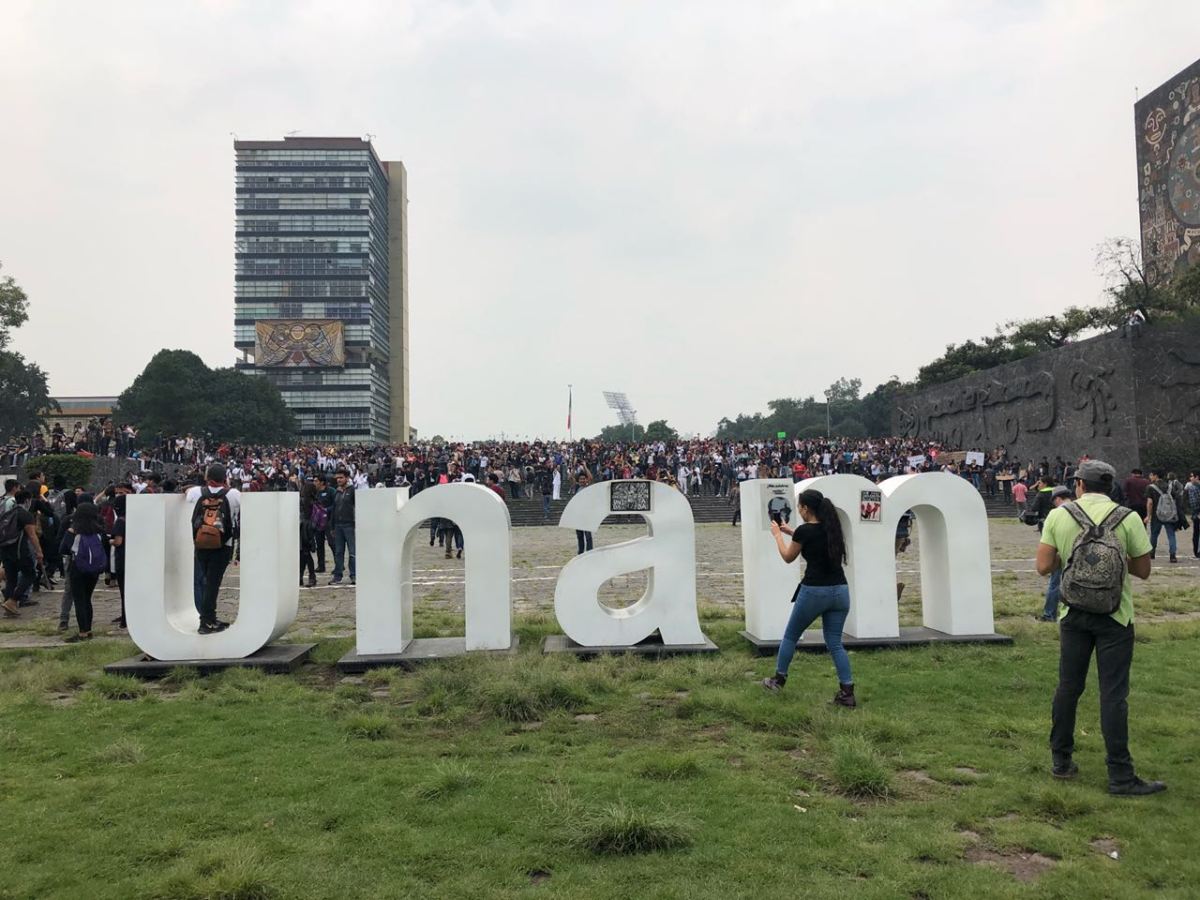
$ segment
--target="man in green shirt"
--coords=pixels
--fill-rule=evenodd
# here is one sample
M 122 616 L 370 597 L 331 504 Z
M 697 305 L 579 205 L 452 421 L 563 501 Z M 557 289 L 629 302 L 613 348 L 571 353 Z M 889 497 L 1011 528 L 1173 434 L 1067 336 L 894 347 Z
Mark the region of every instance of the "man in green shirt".
M 1091 656 L 1095 651 L 1100 687 L 1101 727 L 1106 745 L 1109 792 L 1116 795 L 1145 795 L 1165 790 L 1165 784 L 1138 779 L 1128 748 L 1128 710 L 1129 676 L 1134 646 L 1133 607 L 1130 574 L 1144 580 L 1151 574 L 1150 545 L 1141 517 L 1130 513 L 1113 529 L 1128 561 L 1121 591 L 1120 606 L 1110 615 L 1091 613 L 1060 603 L 1058 613 L 1060 629 L 1060 664 L 1059 683 L 1054 697 L 1050 738 L 1054 777 L 1069 779 L 1076 775 L 1079 767 L 1072 761 L 1077 703 L 1085 688 Z M 1081 528 L 1067 509 L 1060 507 L 1049 513 L 1044 525 L 1036 562 L 1038 574 L 1047 575 L 1067 565 Z M 1087 460 L 1076 473 L 1076 504 L 1094 522 L 1100 524 L 1118 505 L 1109 497 L 1116 474 L 1112 466 L 1098 460 Z

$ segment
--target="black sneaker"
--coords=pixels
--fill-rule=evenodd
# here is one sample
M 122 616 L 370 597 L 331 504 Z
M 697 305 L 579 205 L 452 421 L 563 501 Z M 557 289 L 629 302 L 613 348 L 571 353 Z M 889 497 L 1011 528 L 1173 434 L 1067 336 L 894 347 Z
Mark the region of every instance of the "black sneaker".
M 351 576 L 349 580 L 349 584 L 353 586 L 356 585 L 356 578 L 355 576 Z
M 775 674 L 773 676 L 763 679 L 760 683 L 763 688 L 770 692 L 779 692 L 783 687 L 786 681 L 780 680 Z
M 1118 784 L 1110 784 L 1108 790 L 1111 795 L 1122 796 L 1144 796 L 1165 791 L 1167 787 L 1165 783 L 1158 781 L 1145 781 L 1136 777 L 1131 781 Z
M 328 582 L 329 586 L 339 585 L 342 581 L 342 576 L 335 576 Z
M 29 599 L 19 602 L 19 608 L 35 607 L 39 605 L 40 601 L 36 600 Z
M 1052 776 L 1057 779 L 1064 780 L 1069 780 L 1075 778 L 1079 771 L 1078 765 L 1072 761 L 1068 761 L 1053 764 L 1051 771 Z
M 226 630 L 230 627 L 230 623 L 218 620 L 213 623 L 213 624 L 217 631 L 222 631 Z
M 205 623 L 202 622 L 198 629 L 198 633 L 202 635 L 207 635 L 216 633 L 222 630 L 213 624 Z

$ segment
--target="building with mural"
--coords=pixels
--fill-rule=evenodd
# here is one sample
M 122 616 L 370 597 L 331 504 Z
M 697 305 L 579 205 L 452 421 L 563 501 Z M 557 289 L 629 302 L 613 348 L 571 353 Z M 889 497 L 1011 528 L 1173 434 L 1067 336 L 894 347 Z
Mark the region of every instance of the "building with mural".
M 408 441 L 409 431 L 407 200 L 406 170 L 401 162 L 381 161 L 370 141 L 354 137 L 287 137 L 279 141 L 236 140 L 235 320 L 234 339 L 240 371 L 270 379 L 298 419 L 301 440 L 337 443 Z
M 1136 133 L 1142 251 L 1148 278 L 1152 283 L 1167 281 L 1188 266 L 1200 262 L 1200 64 L 1199 60 L 1135 103 Z

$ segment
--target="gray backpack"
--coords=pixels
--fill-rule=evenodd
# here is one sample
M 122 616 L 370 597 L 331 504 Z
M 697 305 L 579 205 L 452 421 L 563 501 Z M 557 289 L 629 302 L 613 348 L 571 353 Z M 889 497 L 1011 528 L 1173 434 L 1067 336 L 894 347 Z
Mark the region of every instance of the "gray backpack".
M 1115 530 L 1131 511 L 1118 505 L 1099 524 L 1095 523 L 1077 503 L 1072 501 L 1062 506 L 1082 529 L 1073 544 L 1070 556 L 1062 573 L 1061 592 L 1062 600 L 1068 607 L 1094 614 L 1109 615 L 1119 609 L 1128 562 L 1126 552 Z
M 1150 487 L 1159 496 L 1155 508 L 1155 516 L 1160 523 L 1173 524 L 1178 520 L 1178 509 L 1174 498 L 1173 483 L 1163 490 L 1160 483 Z

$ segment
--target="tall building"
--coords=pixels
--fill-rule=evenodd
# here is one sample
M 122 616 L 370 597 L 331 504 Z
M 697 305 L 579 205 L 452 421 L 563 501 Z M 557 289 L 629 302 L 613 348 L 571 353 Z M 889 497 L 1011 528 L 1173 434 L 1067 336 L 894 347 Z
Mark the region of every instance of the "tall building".
M 1200 63 L 1199 59 L 1165 83 L 1139 100 L 1135 106 L 1142 253 L 1147 276 L 1153 282 L 1164 282 L 1200 261 Z
M 241 371 L 267 378 L 278 387 L 287 406 L 296 414 L 302 440 L 321 443 L 404 442 L 409 438 L 407 201 L 405 168 L 401 162 L 380 161 L 370 141 L 355 138 L 287 137 L 280 141 L 236 141 L 235 341 Z

